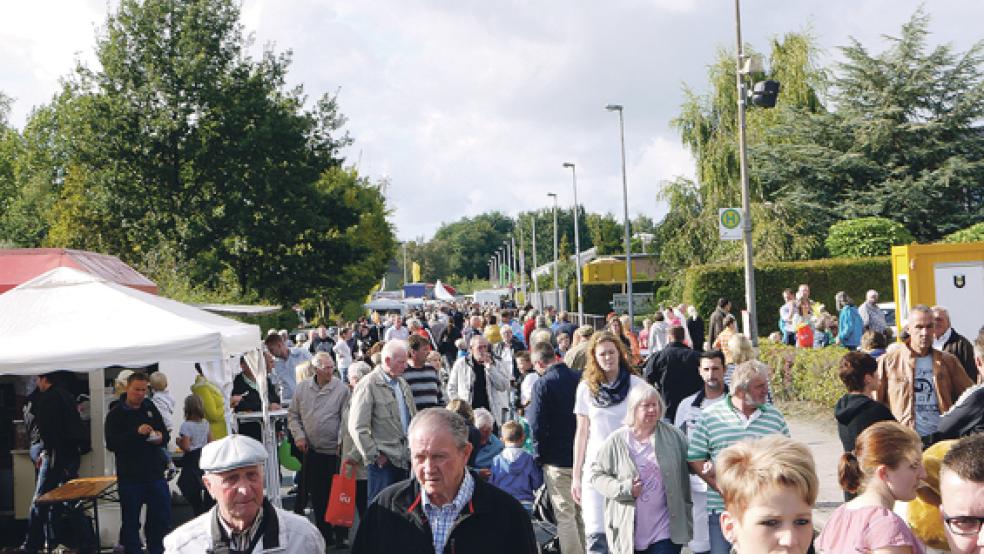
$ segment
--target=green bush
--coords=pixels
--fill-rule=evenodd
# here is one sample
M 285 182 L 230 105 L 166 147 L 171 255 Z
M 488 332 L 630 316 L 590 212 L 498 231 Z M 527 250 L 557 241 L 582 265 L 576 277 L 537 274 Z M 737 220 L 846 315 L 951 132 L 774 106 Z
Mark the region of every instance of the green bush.
M 795 289 L 801 282 L 810 285 L 812 300 L 825 304 L 830 312 L 834 314 L 834 295 L 842 289 L 858 302 L 862 301 L 868 289 L 878 290 L 885 301 L 889 300 L 893 289 L 891 268 L 888 256 L 856 259 L 826 259 L 795 262 L 763 263 L 755 267 L 755 279 L 759 336 L 767 336 L 773 331 L 778 330 L 778 311 L 782 301 L 781 293 L 784 288 Z M 744 271 L 742 266 L 732 265 L 707 265 L 688 268 L 684 280 L 683 301 L 696 307 L 699 314 L 706 318 L 712 313 L 719 298 L 724 297 L 732 301 L 732 313 L 738 314 L 745 308 Z
M 841 358 L 847 353 L 846 349 L 836 346 L 819 349 L 804 349 L 760 340 L 759 359 L 768 365 L 772 371 L 771 388 L 775 398 L 781 400 L 796 400 L 813 402 L 832 409 L 839 398 L 846 392 L 846 388 L 838 377 L 838 368 Z
M 839 221 L 831 226 L 825 244 L 832 257 L 845 257 L 853 258 L 858 257 L 884 256 L 890 253 L 891 246 L 907 244 L 915 240 L 904 225 L 888 219 L 879 217 L 866 217 L 862 218 Z
M 942 242 L 949 243 L 961 243 L 984 242 L 984 221 L 961 230 L 957 231 L 946 236 L 942 240 Z

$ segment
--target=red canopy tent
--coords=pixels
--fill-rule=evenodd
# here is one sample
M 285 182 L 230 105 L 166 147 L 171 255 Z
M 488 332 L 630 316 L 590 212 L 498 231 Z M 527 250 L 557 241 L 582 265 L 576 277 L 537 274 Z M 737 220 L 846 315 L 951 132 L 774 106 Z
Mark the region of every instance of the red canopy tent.
M 159 294 L 156 284 L 114 256 L 85 251 L 55 248 L 25 249 L 0 249 L 0 295 L 14 287 L 54 268 L 63 266 L 77 269 L 132 288 L 152 294 Z

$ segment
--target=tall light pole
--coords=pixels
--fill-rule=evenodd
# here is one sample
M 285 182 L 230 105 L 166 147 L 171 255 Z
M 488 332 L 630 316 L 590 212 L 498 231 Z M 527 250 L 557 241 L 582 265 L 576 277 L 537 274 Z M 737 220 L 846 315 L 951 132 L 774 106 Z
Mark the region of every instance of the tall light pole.
M 497 259 L 498 273 L 498 286 L 502 287 L 504 283 L 503 260 L 503 251 L 501 247 L 496 252 Z
M 579 229 L 579 218 L 578 214 L 579 208 L 577 198 L 576 169 L 573 162 L 564 162 L 563 167 L 572 169 L 572 177 L 574 204 L 574 232 L 576 275 L 577 301 L 578 311 L 578 324 L 583 326 L 584 322 L 581 267 L 580 258 Z
M 736 40 L 737 51 L 736 70 L 736 83 L 738 94 L 738 111 L 741 191 L 742 203 L 745 286 L 745 299 L 749 317 L 748 333 L 752 342 L 756 347 L 758 340 L 756 298 L 753 259 L 752 230 L 747 164 L 746 129 L 746 97 L 744 79 L 744 57 L 741 31 L 740 0 L 735 0 Z
M 559 272 L 558 265 L 558 232 L 557 205 L 558 197 L 556 193 L 547 193 L 547 197 L 552 197 L 554 202 L 553 211 L 553 246 L 554 254 L 553 271 L 554 279 L 555 301 L 555 309 L 560 310 Z
M 538 305 L 540 301 L 537 278 L 534 274 L 537 267 L 536 229 L 536 224 L 537 214 L 534 212 L 532 220 L 532 260 L 531 279 L 533 282 L 534 292 Z M 542 308 L 542 306 L 537 306 L 538 308 Z
M 623 202 L 625 234 L 624 239 L 625 244 L 627 291 L 627 304 L 630 329 L 634 324 L 633 282 L 632 277 L 631 238 L 630 223 L 628 210 L 626 165 L 625 156 L 624 123 L 623 110 L 623 105 L 610 104 L 606 106 L 606 110 L 618 112 L 619 118 L 621 153 L 621 165 L 623 185 Z

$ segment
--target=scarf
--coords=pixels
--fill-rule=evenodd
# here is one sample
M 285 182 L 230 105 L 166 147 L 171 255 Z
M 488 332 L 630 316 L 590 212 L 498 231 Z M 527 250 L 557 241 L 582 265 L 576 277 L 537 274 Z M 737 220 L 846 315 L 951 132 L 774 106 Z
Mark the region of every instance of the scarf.
M 592 395 L 592 401 L 595 406 L 600 408 L 604 408 L 619 404 L 625 400 L 630 388 L 630 374 L 628 370 L 620 367 L 619 372 L 613 383 L 601 383 L 597 392 Z

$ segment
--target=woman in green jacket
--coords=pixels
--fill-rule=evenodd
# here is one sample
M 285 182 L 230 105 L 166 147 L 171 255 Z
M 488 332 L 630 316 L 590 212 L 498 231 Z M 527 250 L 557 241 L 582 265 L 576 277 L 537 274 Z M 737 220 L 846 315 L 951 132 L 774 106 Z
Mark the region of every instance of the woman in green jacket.
M 613 433 L 602 446 L 591 468 L 591 483 L 605 498 L 605 526 L 607 538 L 612 554 L 630 554 L 640 552 L 651 554 L 677 553 L 692 539 L 692 507 L 686 455 L 687 449 L 685 436 L 674 426 L 661 420 L 664 410 L 660 393 L 653 387 L 636 387 L 629 394 L 625 425 Z

